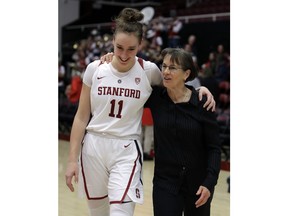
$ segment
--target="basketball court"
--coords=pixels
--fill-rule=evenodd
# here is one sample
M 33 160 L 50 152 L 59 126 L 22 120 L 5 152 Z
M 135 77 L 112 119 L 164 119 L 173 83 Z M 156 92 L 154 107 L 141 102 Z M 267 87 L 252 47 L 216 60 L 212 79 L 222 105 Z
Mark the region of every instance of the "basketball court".
M 78 198 L 77 193 L 77 184 L 76 187 L 76 191 L 72 193 L 66 185 L 65 180 L 65 174 L 67 159 L 69 151 L 69 141 L 59 140 L 58 152 L 59 168 L 58 189 L 59 193 L 58 206 L 59 216 L 88 216 L 88 210 L 86 204 L 86 200 Z M 211 216 L 230 216 L 230 194 L 228 191 L 227 177 L 231 175 L 229 171 L 221 170 L 217 185 L 215 189 L 214 197 L 212 203 L 211 212 Z M 143 169 L 144 189 L 144 205 L 136 205 L 134 216 L 153 216 L 152 201 L 152 184 L 154 161 L 144 161 Z

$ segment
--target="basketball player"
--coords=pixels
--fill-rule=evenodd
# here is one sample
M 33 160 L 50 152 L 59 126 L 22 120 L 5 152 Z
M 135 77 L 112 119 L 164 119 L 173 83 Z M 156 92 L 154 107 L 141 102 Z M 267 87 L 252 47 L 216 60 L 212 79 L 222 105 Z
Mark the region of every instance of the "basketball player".
M 70 140 L 70 149 L 66 173 L 66 183 L 70 190 L 75 191 L 72 182 L 73 176 L 75 182 L 79 182 L 79 193 L 87 198 L 90 216 L 132 216 L 135 208 L 135 203 L 143 204 L 143 191 L 142 172 L 143 154 L 140 142 L 141 126 L 141 119 L 144 105 L 152 91 L 151 85 L 159 85 L 162 81 L 161 73 L 156 64 L 148 61 L 142 61 L 136 57 L 142 38 L 143 28 L 140 22 L 143 18 L 143 14 L 136 9 L 124 8 L 116 19 L 116 26 L 113 39 L 114 55 L 112 62 L 100 64 L 100 61 L 94 61 L 87 66 L 83 79 L 83 84 L 78 109 L 73 122 Z M 212 104 L 216 102 L 208 90 Z M 80 156 L 78 161 L 80 149 Z

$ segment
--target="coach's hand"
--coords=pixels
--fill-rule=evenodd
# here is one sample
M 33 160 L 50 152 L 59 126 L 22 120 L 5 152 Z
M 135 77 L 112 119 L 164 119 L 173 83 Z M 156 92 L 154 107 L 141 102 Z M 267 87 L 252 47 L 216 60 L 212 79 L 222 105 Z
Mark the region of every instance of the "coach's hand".
M 77 183 L 78 183 L 78 176 L 79 172 L 78 167 L 78 163 L 76 162 L 68 162 L 67 166 L 66 175 L 65 173 L 66 180 L 66 184 L 71 191 L 74 192 L 74 188 L 72 183 L 72 179 L 74 175 L 74 182 Z
M 108 53 L 103 56 L 102 55 L 100 59 L 101 63 L 106 63 L 104 62 L 109 63 L 112 61 L 114 54 L 113 52 L 110 52 Z
M 200 186 L 196 194 L 197 195 L 199 195 L 200 196 L 198 200 L 197 200 L 195 204 L 196 205 L 196 209 L 197 208 L 205 204 L 209 198 L 211 194 L 210 193 L 210 192 L 206 187 L 202 186 Z

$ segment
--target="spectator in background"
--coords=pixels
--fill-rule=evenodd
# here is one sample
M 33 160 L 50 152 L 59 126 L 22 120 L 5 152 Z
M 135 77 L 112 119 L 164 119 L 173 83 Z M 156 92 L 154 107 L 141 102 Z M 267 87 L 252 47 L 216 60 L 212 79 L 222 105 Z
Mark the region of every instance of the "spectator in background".
M 230 79 L 230 57 L 228 53 L 226 52 L 223 44 L 219 44 L 217 47 L 216 58 L 216 62 L 215 77 L 218 82 L 223 81 L 229 81 Z
M 74 116 L 77 110 L 79 102 L 82 86 L 82 73 L 77 70 L 74 67 L 72 70 L 72 74 L 70 83 L 66 87 L 65 93 L 66 97 L 62 99 L 59 103 L 59 127 L 61 131 L 67 133 L 65 132 L 70 133 L 73 121 Z
M 200 78 L 198 73 L 198 76 L 197 76 L 192 80 L 187 81 L 186 84 L 192 86 L 196 89 L 200 87 L 202 85 L 201 80 L 201 76 Z M 186 52 L 191 54 L 191 57 L 194 64 L 197 70 L 198 70 L 199 66 L 198 68 L 198 61 L 197 57 L 190 53 L 192 52 L 188 51 L 184 48 L 184 52 L 185 50 Z M 186 47 L 187 49 L 187 44 Z M 212 91 L 211 93 L 213 94 Z
M 181 47 L 181 38 L 180 31 L 182 30 L 183 24 L 179 19 L 176 14 L 176 11 L 174 10 L 172 10 L 171 13 L 172 20 L 170 24 L 168 24 L 168 47 L 174 48 Z
M 192 35 L 189 36 L 187 42 L 184 46 L 184 50 L 189 53 L 190 53 L 194 63 L 197 69 L 199 68 L 198 65 L 197 49 L 195 44 L 196 40 L 196 36 L 192 34 Z M 195 80 L 192 80 L 186 83 L 187 85 L 191 85 L 195 88 L 197 88 L 202 85 L 201 82 L 200 78 L 198 76 L 193 79 Z
M 146 37 L 148 41 L 149 39 L 150 45 L 151 48 L 156 50 L 159 54 L 160 53 L 163 45 L 163 41 L 161 36 L 160 35 L 156 30 L 152 29 L 151 29 L 147 31 L 147 33 Z
M 189 36 L 187 42 L 184 47 L 185 50 L 192 53 L 190 54 L 193 56 L 199 57 L 198 56 L 198 52 L 196 42 L 196 36 L 193 34 Z
M 82 40 L 80 44 L 76 49 L 76 50 L 72 56 L 72 58 L 74 61 L 77 67 L 82 69 L 82 70 L 86 68 L 87 64 L 86 47 L 86 40 Z
M 60 59 L 58 59 L 58 92 L 59 98 L 63 98 L 63 97 L 65 94 L 65 75 L 66 71 L 64 65 L 62 65 L 62 63 Z
M 68 85 L 67 85 L 65 93 L 70 103 L 74 105 L 78 106 L 79 101 L 82 87 L 82 73 L 76 70 L 73 70 L 72 72 L 71 83 Z
M 151 21 L 151 28 L 154 32 L 155 30 L 156 41 L 157 45 L 161 47 L 160 48 L 159 53 L 160 53 L 164 46 L 164 36 L 166 32 L 166 29 L 164 24 L 163 17 L 161 16 L 159 16 L 157 17 Z
M 147 39 L 143 39 L 142 43 L 140 44 L 139 49 L 137 55 L 138 57 L 143 59 L 146 60 L 150 60 L 149 45 L 149 41 Z M 105 54 L 106 53 L 102 54 L 105 55 Z
M 211 51 L 209 54 L 208 59 L 202 66 L 201 69 L 202 67 L 202 77 L 205 78 L 213 76 L 215 76 L 216 66 L 217 62 L 216 64 L 216 56 L 215 52 Z
M 199 77 L 201 84 L 209 89 L 213 95 L 216 102 L 218 105 L 219 99 L 219 84 L 216 78 L 215 79 L 216 63 L 215 52 L 211 51 L 209 54 L 208 59 L 203 65 L 202 63 L 200 74 L 199 72 Z
M 151 29 L 147 31 L 146 40 L 147 40 L 149 45 L 148 49 L 149 57 L 148 59 L 153 62 L 157 64 L 159 67 L 161 60 L 161 58 L 159 54 L 161 51 L 161 49 L 162 45 L 163 45 L 161 36 L 157 35 L 156 31 Z

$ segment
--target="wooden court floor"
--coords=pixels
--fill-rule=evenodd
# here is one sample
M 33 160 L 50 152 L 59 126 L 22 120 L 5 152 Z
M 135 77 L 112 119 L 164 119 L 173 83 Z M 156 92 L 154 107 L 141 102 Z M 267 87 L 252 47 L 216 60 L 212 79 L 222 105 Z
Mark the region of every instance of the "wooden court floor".
M 58 179 L 58 216 L 88 216 L 88 212 L 85 200 L 78 198 L 77 193 L 77 184 L 76 187 L 76 191 L 72 193 L 67 187 L 65 183 L 65 172 L 68 154 L 69 142 L 63 140 L 59 140 L 58 147 L 58 154 L 59 166 L 58 170 L 59 174 Z M 221 170 L 217 185 L 216 187 L 211 209 L 211 216 L 230 216 L 230 195 L 227 191 L 227 178 L 230 174 L 230 172 Z M 143 169 L 144 191 L 144 205 L 136 205 L 134 216 L 153 216 L 152 204 L 151 195 L 152 187 L 153 165 L 153 161 L 144 161 Z

